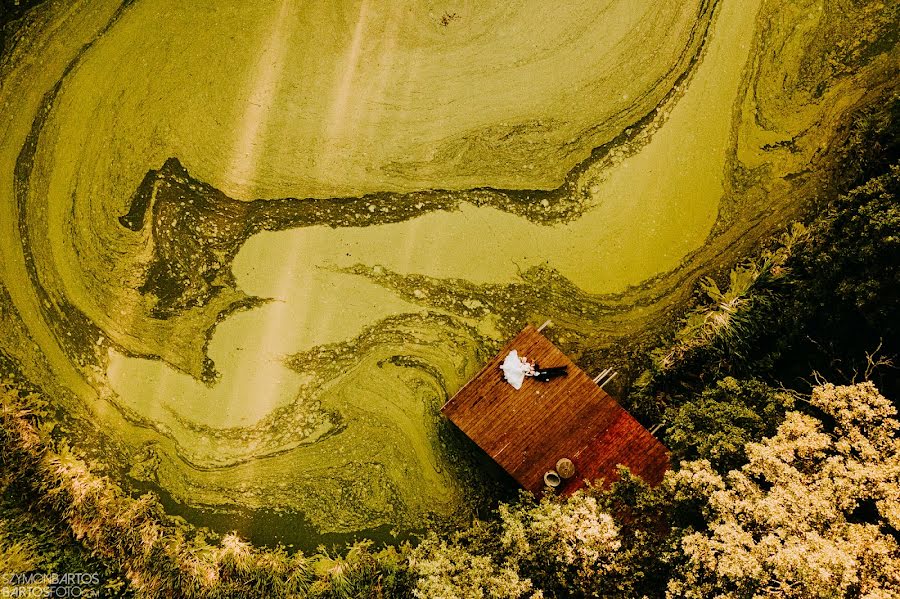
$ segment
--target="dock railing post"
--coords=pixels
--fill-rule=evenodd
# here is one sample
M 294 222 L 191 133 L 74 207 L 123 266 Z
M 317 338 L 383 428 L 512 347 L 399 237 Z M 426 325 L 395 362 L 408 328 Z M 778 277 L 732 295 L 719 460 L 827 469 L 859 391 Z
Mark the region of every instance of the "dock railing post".
M 613 380 L 618 373 L 617 372 L 613 372 L 608 378 L 599 385 L 602 388 L 612 380 Z
M 597 385 L 601 379 L 602 379 L 610 372 L 611 368 L 607 368 L 594 378 L 593 381 Z
M 601 388 L 602 388 L 607 384 L 617 375 L 617 371 L 612 373 L 612 368 L 607 368 L 596 377 L 592 381 Z

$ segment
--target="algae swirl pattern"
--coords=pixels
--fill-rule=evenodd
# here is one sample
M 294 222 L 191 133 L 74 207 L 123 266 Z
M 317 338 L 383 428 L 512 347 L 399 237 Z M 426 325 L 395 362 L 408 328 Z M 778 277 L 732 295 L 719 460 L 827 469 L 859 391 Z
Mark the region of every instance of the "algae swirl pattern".
M 0 359 L 5 375 L 27 378 L 56 398 L 73 440 L 139 485 L 151 484 L 181 504 L 215 509 L 276 510 L 299 514 L 321 534 L 416 528 L 426 519 L 466 519 L 479 485 L 491 483 L 465 468 L 458 441 L 438 416 L 438 408 L 505 338 L 528 321 L 554 319 L 553 337 L 585 367 L 623 358 L 622 347 L 648 336 L 684 301 L 697 277 L 725 266 L 826 192 L 855 117 L 888 106 L 898 95 L 897 6 L 875 2 L 675 1 L 538 2 L 334 2 L 315 5 L 287 0 L 246 3 L 101 0 L 41 3 L 15 24 L 0 60 L 3 143 L 0 147 Z

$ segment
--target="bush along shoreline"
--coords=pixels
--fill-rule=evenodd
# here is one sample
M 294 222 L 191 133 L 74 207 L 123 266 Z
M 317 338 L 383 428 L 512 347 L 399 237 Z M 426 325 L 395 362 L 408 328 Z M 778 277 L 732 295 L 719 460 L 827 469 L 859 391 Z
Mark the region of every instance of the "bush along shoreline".
M 119 568 L 137 596 L 193 598 L 238 597 L 400 597 L 405 561 L 401 551 L 390 547 L 374 554 L 367 543 L 352 544 L 344 556 L 290 554 L 283 548 L 259 549 L 234 535 L 219 537 L 207 531 L 169 519 L 152 493 L 133 499 L 109 478 L 93 474 L 85 462 L 62 442 L 52 439 L 52 421 L 42 418 L 42 400 L 36 395 L 23 395 L 7 385 L 0 386 L 0 456 L 4 465 L 2 482 L 4 495 L 12 490 L 26 497 L 32 509 L 39 510 L 70 530 L 73 538 L 91 554 Z
M 670 345 L 649 352 L 646 370 L 634 383 L 627 400 L 635 411 L 656 413 L 664 425 L 662 437 L 677 459 L 705 458 L 724 471 L 743 463 L 743 444 L 771 434 L 798 397 L 807 396 L 815 385 L 825 380 L 847 384 L 871 379 L 892 398 L 900 391 L 896 358 L 900 352 L 900 332 L 895 315 L 900 311 L 900 208 L 900 163 L 894 163 L 885 172 L 843 194 L 806 224 L 796 223 L 761 255 L 734 268 L 721 286 L 709 277 L 702 282 L 700 304 L 686 317 Z
M 807 221 L 794 223 L 756 257 L 736 266 L 724 280 L 704 279 L 698 290 L 699 300 L 668 343 L 646 354 L 646 372 L 632 384 L 625 404 L 641 414 L 657 414 L 664 426 L 660 435 L 673 452 L 674 467 L 661 486 L 651 489 L 625 472 L 606 490 L 596 487 L 563 503 L 524 497 L 518 505 L 500 507 L 498 520 L 479 523 L 444 540 L 432 535 L 413 552 L 411 560 L 419 597 L 816 597 L 877 598 L 900 597 L 900 443 L 897 419 L 898 371 L 893 362 L 900 351 L 896 314 L 900 313 L 900 163 L 896 160 L 896 119 L 877 128 L 882 138 L 863 132 L 849 155 L 867 155 L 866 164 L 835 184 L 842 193 L 822 203 Z
M 32 507 L 57 520 L 91 555 L 115 565 L 137 597 L 560 597 L 697 597 L 812 596 L 881 598 L 900 596 L 900 427 L 895 406 L 870 382 L 847 386 L 819 385 L 802 401 L 821 415 L 812 417 L 807 411 L 789 411 L 773 435 L 744 445 L 747 463 L 722 475 L 708 459 L 685 461 L 652 490 L 623 470 L 621 479 L 606 489 L 592 488 L 565 501 L 525 496 L 516 504 L 500 506 L 498 520 L 479 522 L 442 540 L 432 534 L 413 549 L 409 545 L 372 552 L 367 544 L 352 545 L 345 556 L 290 554 L 283 549 L 258 549 L 234 535 L 219 537 L 169 520 L 152 494 L 132 499 L 108 478 L 94 475 L 83 461 L 50 435 L 52 430 L 32 406 L 41 402 L 5 386 L 0 394 L 0 449 L 4 466 L 4 493 L 14 486 L 32 498 Z M 34 566 L 26 540 L 10 542 L 0 535 L 4 563 Z

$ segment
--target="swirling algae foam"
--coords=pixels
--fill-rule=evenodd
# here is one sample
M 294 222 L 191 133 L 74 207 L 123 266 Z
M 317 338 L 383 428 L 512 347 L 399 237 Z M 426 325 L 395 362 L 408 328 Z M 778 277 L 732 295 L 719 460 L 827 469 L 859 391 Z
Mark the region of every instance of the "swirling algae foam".
M 35 385 L 56 404 L 68 441 L 131 489 L 156 489 L 172 511 L 205 523 L 296 522 L 308 546 L 332 535 L 376 535 L 376 530 L 413 531 L 433 522 L 460 523 L 505 483 L 439 415 L 439 407 L 522 324 L 552 318 L 551 336 L 587 369 L 628 357 L 620 348 L 652 335 L 688 297 L 697 277 L 726 267 L 829 191 L 856 120 L 896 106 L 898 86 L 897 5 L 873 2 L 675 1 L 419 3 L 261 1 L 257 3 L 87 0 L 41 3 L 5 26 L 0 85 L 0 363 L 4 376 Z

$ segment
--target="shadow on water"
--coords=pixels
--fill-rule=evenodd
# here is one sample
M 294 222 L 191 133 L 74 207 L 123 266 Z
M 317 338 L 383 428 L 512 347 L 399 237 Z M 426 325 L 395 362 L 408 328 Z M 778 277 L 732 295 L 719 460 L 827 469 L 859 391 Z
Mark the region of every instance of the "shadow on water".
M 13 30 L 17 26 L 12 22 L 19 19 L 30 9 L 46 1 L 47 0 L 0 0 L 0 59 L 2 59 L 5 53 L 7 36 L 11 35 Z
M 308 553 L 315 552 L 318 547 L 339 548 L 356 541 L 367 540 L 374 541 L 376 546 L 391 545 L 408 540 L 413 541 L 423 533 L 425 529 L 400 531 L 389 525 L 347 533 L 323 533 L 316 529 L 302 513 L 296 512 L 264 510 L 253 510 L 237 507 L 213 508 L 203 508 L 188 506 L 177 501 L 163 488 L 153 483 L 129 479 L 129 483 L 136 495 L 149 491 L 157 495 L 167 514 L 183 518 L 192 524 L 207 528 L 219 534 L 235 533 L 256 545 L 272 548 L 282 545 L 291 550 L 298 550 Z
M 194 507 L 179 502 L 167 491 L 156 483 L 138 480 L 126 475 L 128 485 L 135 496 L 148 492 L 155 493 L 168 515 L 182 518 L 191 524 L 207 528 L 218 534 L 235 533 L 256 545 L 272 548 L 283 546 L 292 551 L 314 552 L 319 548 L 338 549 L 358 541 L 371 541 L 378 548 L 407 541 L 415 543 L 428 531 L 442 532 L 456 529 L 460 523 L 426 519 L 415 527 L 404 527 L 397 524 L 388 524 L 347 533 L 324 533 L 318 530 L 302 512 L 243 508 L 236 506 L 213 508 Z M 440 428 L 440 435 L 457 466 L 457 474 L 471 490 L 469 494 L 473 518 L 492 520 L 499 502 L 515 502 L 520 488 L 512 477 L 454 426 L 445 423 Z

